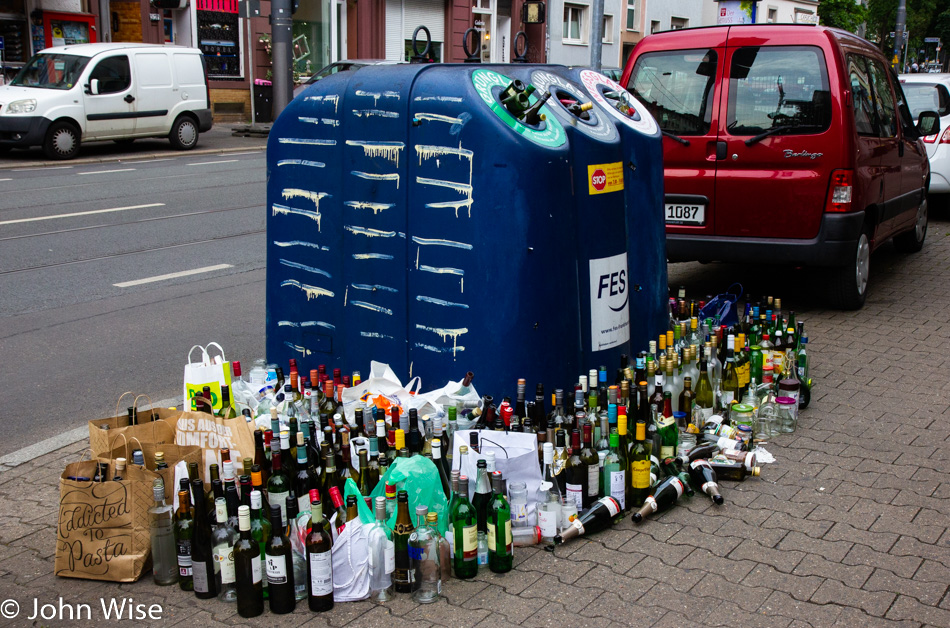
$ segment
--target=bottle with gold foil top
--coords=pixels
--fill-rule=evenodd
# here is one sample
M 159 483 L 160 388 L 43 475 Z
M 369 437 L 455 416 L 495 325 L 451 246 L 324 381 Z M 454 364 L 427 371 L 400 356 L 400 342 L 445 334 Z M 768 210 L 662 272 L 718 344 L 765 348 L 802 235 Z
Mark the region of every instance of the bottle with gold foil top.
M 409 548 L 409 538 L 415 529 L 410 516 L 408 502 L 408 493 L 401 489 L 397 495 L 397 517 L 393 532 L 393 537 L 395 549 L 395 569 L 393 573 L 393 579 L 396 592 L 405 593 L 411 593 L 413 588 L 413 577 L 410 563 Z

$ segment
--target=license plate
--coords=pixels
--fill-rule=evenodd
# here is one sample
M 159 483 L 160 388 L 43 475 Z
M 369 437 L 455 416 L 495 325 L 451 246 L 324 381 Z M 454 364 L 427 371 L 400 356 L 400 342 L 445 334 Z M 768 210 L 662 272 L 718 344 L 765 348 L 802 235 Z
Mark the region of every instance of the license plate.
M 705 221 L 705 206 L 701 204 L 689 204 L 667 203 L 665 206 L 665 218 L 666 224 L 683 225 L 703 225 Z

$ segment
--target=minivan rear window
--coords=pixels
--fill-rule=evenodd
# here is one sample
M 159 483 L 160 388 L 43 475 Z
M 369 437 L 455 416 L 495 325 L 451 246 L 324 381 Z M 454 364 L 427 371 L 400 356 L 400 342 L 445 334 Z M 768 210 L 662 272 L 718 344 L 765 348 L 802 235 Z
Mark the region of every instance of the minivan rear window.
M 831 101 L 827 69 L 823 53 L 819 48 L 811 46 L 756 46 L 737 48 L 733 54 L 729 72 L 729 88 L 727 114 L 727 131 L 732 135 L 757 135 L 770 130 L 787 134 L 813 134 L 828 129 L 831 117 Z
M 907 99 L 912 116 L 916 120 L 922 111 L 935 111 L 941 116 L 947 115 L 950 111 L 950 94 L 945 86 L 941 84 L 909 82 L 903 82 L 902 87 Z
M 632 73 L 628 88 L 647 108 L 657 121 L 661 129 L 679 135 L 706 135 L 710 129 L 718 56 L 715 50 L 699 49 L 646 53 L 638 59 Z

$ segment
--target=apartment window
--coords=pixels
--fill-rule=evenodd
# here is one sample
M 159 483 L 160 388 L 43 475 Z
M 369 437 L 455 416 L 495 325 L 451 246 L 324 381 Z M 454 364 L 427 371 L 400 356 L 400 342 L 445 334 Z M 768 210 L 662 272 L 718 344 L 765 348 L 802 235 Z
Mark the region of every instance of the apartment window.
M 651 21 L 651 31 L 650 29 L 651 35 L 660 31 L 660 22 L 655 20 Z
M 685 18 L 681 18 L 671 17 L 671 30 L 676 30 L 683 29 L 688 27 L 689 20 Z
M 635 6 L 636 0 L 627 0 L 626 11 L 626 30 L 631 31 L 637 31 L 636 17 L 635 12 Z
M 603 22 L 602 43 L 610 44 L 613 43 L 613 36 L 614 24 L 612 15 L 603 15 Z
M 768 8 L 768 17 L 767 19 L 768 23 L 776 23 L 778 20 L 778 10 L 775 8 Z
M 585 44 L 586 40 L 587 13 L 588 7 L 579 5 L 564 4 L 564 10 L 562 36 L 564 43 Z

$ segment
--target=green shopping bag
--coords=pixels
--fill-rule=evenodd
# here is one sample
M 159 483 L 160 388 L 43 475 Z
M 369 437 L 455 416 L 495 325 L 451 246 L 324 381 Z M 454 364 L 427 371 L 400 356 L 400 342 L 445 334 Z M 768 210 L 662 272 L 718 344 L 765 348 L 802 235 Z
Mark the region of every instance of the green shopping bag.
M 386 484 L 396 486 L 397 490 L 405 490 L 408 494 L 410 515 L 414 517 L 416 506 L 426 506 L 430 512 L 435 512 L 438 516 L 438 529 L 441 534 L 445 532 L 448 522 L 448 504 L 442 486 L 438 470 L 433 462 L 424 456 L 418 455 L 408 458 L 396 458 L 372 492 L 373 501 L 378 496 L 385 496 L 385 488 Z M 395 527 L 396 511 L 387 522 L 390 528 Z

